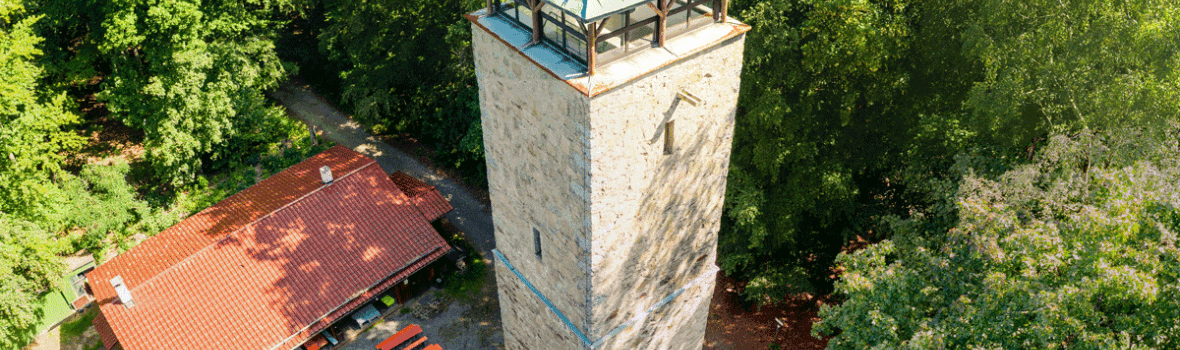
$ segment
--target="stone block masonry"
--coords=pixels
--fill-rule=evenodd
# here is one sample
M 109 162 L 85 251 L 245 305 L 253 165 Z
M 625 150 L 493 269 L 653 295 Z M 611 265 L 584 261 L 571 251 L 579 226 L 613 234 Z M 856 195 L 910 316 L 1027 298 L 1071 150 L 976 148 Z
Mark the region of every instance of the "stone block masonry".
M 514 268 L 496 268 L 506 346 L 511 349 L 699 349 L 702 344 L 716 272 L 716 246 L 728 170 L 745 35 L 743 25 L 731 23 L 714 24 L 697 35 L 671 39 L 668 46 L 605 66 L 601 73 L 588 77 L 567 77 L 557 61 L 538 60 L 544 48 L 523 48 L 515 28 L 490 26 L 471 15 L 489 184 L 497 246 L 496 263 Z M 700 40 L 702 36 L 710 38 L 697 44 L 675 40 Z M 540 254 L 536 250 L 535 231 L 540 239 Z M 595 81 L 611 82 L 605 88 Z

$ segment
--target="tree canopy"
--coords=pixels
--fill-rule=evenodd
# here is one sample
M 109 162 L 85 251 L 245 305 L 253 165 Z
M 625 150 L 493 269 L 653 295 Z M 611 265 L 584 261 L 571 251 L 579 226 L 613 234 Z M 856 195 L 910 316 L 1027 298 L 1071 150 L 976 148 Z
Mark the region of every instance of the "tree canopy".
M 1121 126 L 1161 126 L 1180 117 L 1178 89 L 1180 29 L 1174 1 L 1109 1 L 819 0 L 737 1 L 731 11 L 754 27 L 749 34 L 719 262 L 726 271 L 750 282 L 745 295 L 761 302 L 788 292 L 829 292 L 831 262 L 847 240 L 857 234 L 873 240 L 887 237 L 888 227 L 881 218 L 947 205 L 937 194 L 939 187 L 956 187 L 958 176 L 949 171 L 957 154 L 973 152 L 996 155 L 997 162 L 1012 164 L 1025 159 L 1052 132 L 1070 133 L 1087 128 L 1100 132 Z M 952 225 L 958 219 L 950 212 L 938 219 L 941 226 Z
M 1138 132 L 1106 137 L 1085 132 L 1073 137 L 1058 135 L 1036 154 L 1035 160 L 990 177 L 975 169 L 980 164 L 962 156 L 955 168 L 964 175 L 957 193 L 943 193 L 954 200 L 959 222 L 950 231 L 930 230 L 927 217 L 891 218 L 892 238 L 837 259 L 837 268 L 845 270 L 835 289 L 847 298 L 841 305 L 823 308 L 815 334 L 837 334 L 828 345 L 834 349 L 896 348 L 1173 348 L 1180 346 L 1180 252 L 1176 245 L 1180 224 L 1180 155 L 1179 129 L 1171 128 L 1163 141 Z
M 60 169 L 61 152 L 77 145 L 80 139 L 64 130 L 64 126 L 77 122 L 77 116 L 65 111 L 65 95 L 50 93 L 38 85 L 43 73 L 35 61 L 40 53 L 37 47 L 41 40 L 31 29 L 40 16 L 29 16 L 21 2 L 4 2 L 0 7 L 0 70 L 6 73 L 0 75 L 0 344 L 5 348 L 15 348 L 33 333 L 37 319 L 36 293 L 48 289 L 65 267 L 58 256 L 65 248 L 51 234 L 34 223 L 12 216 L 8 213 L 44 218 L 43 209 L 51 199 L 42 189 L 53 186 L 46 176 Z
M 127 124 L 144 132 L 146 156 L 158 176 L 177 186 L 191 183 L 200 172 L 204 160 L 216 160 L 232 156 L 242 138 L 251 138 L 247 132 L 285 116 L 266 101 L 262 91 L 274 87 L 286 74 L 286 69 L 275 53 L 273 41 L 282 23 L 274 18 L 274 12 L 291 3 L 262 1 L 171 1 L 103 0 L 81 2 L 58 0 L 46 3 L 43 9 L 55 21 L 46 24 L 46 31 L 56 34 L 51 43 L 52 58 L 59 71 L 61 83 L 82 84 L 98 75 L 102 80 L 102 89 L 98 96 L 112 114 Z

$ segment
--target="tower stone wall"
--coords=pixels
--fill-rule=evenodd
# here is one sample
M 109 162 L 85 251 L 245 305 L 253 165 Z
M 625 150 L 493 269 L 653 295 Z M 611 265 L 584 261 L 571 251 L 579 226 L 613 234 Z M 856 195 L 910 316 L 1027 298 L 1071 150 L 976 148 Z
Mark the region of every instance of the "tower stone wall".
M 489 187 L 497 245 L 496 272 L 506 345 L 509 349 L 699 349 L 702 344 L 716 273 L 716 246 L 728 170 L 744 42 L 744 30 L 732 34 L 720 23 L 712 39 L 685 51 L 693 42 L 680 42 L 680 53 L 671 55 L 652 49 L 651 60 L 643 57 L 606 66 L 596 76 L 568 78 L 534 52 L 526 53 L 516 31 L 481 23 L 473 16 L 473 45 L 478 79 Z M 535 253 L 534 229 L 541 236 L 541 256 Z M 671 41 L 669 52 L 676 51 L 676 41 Z M 669 122 L 673 137 L 667 137 Z
M 589 128 L 588 98 L 527 60 L 489 33 L 474 29 L 475 62 L 479 76 L 483 132 L 488 171 L 489 192 L 498 251 L 543 295 L 577 327 L 588 327 L 589 311 L 588 296 L 584 291 L 590 289 L 590 218 L 588 150 Z M 514 349 L 584 349 L 583 342 L 524 285 L 521 279 L 503 268 L 498 268 L 496 273 L 507 347 Z M 543 252 L 539 259 L 534 252 L 533 229 L 540 233 Z
M 674 310 L 694 310 L 691 301 L 703 295 L 706 308 L 715 282 L 717 237 L 723 205 L 734 127 L 744 36 L 738 36 L 591 99 L 591 219 L 592 333 L 595 338 L 606 336 L 617 328 L 643 314 L 650 308 L 682 288 L 692 293 L 678 296 L 665 307 Z M 658 342 L 622 344 L 611 349 L 699 349 L 707 316 L 690 317 L 679 311 L 671 311 L 663 319 L 647 319 L 635 337 L 614 336 L 619 339 L 631 338 L 638 340 L 685 327 L 700 328 L 693 347 Z M 672 154 L 665 154 L 665 126 L 672 123 Z M 682 90 L 701 98 L 695 106 L 676 96 Z

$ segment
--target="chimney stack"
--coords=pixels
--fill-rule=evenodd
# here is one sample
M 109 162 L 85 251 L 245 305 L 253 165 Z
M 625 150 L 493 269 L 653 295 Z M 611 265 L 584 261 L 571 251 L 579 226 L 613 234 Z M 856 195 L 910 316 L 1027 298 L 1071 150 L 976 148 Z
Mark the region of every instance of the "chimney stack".
M 324 166 L 320 168 L 320 173 L 323 184 L 331 184 L 334 180 L 333 175 L 329 166 Z
M 131 308 L 135 306 L 135 304 L 130 292 L 124 282 L 121 276 L 116 276 L 109 281 L 115 289 L 118 296 L 120 300 L 127 308 Z

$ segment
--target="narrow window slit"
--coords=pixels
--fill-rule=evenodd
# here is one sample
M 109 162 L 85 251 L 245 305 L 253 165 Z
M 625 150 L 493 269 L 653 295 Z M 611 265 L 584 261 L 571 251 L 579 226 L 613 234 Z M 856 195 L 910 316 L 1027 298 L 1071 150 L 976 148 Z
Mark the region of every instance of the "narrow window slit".
M 665 124 L 664 129 L 664 154 L 669 155 L 673 154 L 675 148 L 674 143 L 674 121 L 670 121 Z
M 533 230 L 535 253 L 538 259 L 542 259 L 542 249 L 540 236 L 540 232 L 535 228 Z

